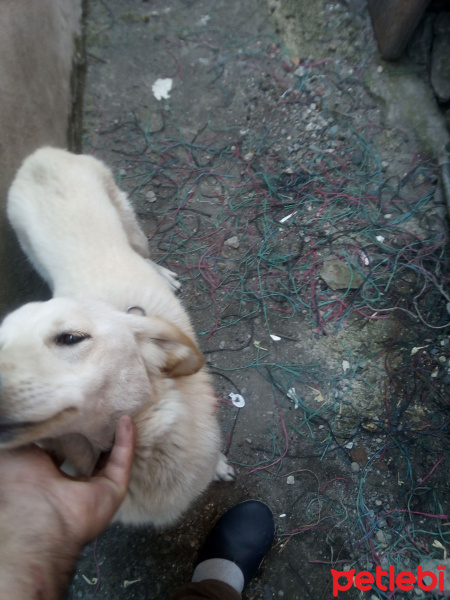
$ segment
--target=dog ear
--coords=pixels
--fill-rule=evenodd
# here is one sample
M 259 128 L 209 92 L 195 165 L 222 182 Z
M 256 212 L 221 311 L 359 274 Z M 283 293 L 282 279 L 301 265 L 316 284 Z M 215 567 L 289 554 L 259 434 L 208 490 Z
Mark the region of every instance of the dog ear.
M 203 356 L 194 341 L 191 339 L 176 326 L 162 319 L 153 317 L 132 317 L 138 327 L 135 331 L 135 336 L 148 369 L 151 370 L 157 367 L 169 378 L 174 378 L 192 375 L 202 368 L 205 361 Z

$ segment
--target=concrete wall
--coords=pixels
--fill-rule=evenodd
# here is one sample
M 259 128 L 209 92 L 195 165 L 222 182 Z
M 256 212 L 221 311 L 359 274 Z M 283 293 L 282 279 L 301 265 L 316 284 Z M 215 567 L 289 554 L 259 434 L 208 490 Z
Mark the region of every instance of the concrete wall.
M 38 299 L 48 296 L 48 290 L 34 273 L 24 257 L 6 220 L 5 211 L 6 195 L 15 173 L 25 157 L 39 147 L 46 144 L 80 150 L 80 116 L 79 103 L 81 98 L 84 58 L 82 43 L 82 21 L 84 0 L 0 0 L 0 316 L 30 299 Z

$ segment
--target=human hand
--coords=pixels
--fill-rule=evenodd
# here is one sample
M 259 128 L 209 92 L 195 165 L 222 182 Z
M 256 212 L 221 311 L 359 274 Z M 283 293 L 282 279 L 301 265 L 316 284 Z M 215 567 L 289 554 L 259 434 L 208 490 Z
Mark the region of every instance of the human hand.
M 56 599 L 67 584 L 79 553 L 85 544 L 99 535 L 108 525 L 124 498 L 128 485 L 135 444 L 135 427 L 129 417 L 122 417 L 118 422 L 114 446 L 104 467 L 90 478 L 72 478 L 62 473 L 45 451 L 35 446 L 17 450 L 0 452 L 0 540 L 0 576 L 3 591 L 16 600 L 34 597 L 36 584 L 42 587 L 42 597 Z M 10 584 L 5 587 L 4 582 L 9 580 Z

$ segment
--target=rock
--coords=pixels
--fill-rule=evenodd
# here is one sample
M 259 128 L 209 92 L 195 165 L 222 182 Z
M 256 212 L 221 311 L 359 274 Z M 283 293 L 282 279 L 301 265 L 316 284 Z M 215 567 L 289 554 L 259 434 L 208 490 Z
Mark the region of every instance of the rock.
M 350 468 L 352 473 L 358 473 L 360 470 L 360 465 L 356 462 L 352 462 Z
M 363 279 L 361 275 L 355 271 L 351 269 L 349 264 L 331 256 L 331 259 L 325 261 L 319 273 L 321 277 L 331 289 L 335 290 L 344 289 L 356 289 L 362 285 Z
M 239 240 L 237 236 L 233 236 L 224 242 L 224 245 L 227 246 L 237 249 L 239 248 Z
M 450 13 L 444 12 L 437 15 L 435 23 L 435 35 L 432 52 L 431 63 L 431 83 L 438 100 L 442 103 L 450 101 L 450 62 L 449 58 L 450 54 Z
M 289 485 L 293 485 L 295 482 L 294 476 L 291 475 L 287 477 L 286 483 Z
M 364 446 L 361 445 L 356 447 L 350 452 L 350 454 L 352 461 L 357 463 L 358 465 L 362 467 L 366 465 L 368 458 L 368 456 Z
M 151 203 L 152 203 L 156 202 L 157 198 L 155 192 L 153 191 L 148 191 L 145 196 L 146 200 Z
M 386 537 L 384 532 L 380 530 L 379 529 L 376 533 L 376 538 L 379 543 L 386 544 Z
M 359 151 L 355 151 L 351 154 L 350 158 L 351 162 L 357 166 L 361 165 L 363 163 L 364 157 L 363 153 Z
M 329 135 L 333 136 L 331 137 L 336 137 L 339 132 L 339 128 L 338 125 L 332 125 L 328 130 Z

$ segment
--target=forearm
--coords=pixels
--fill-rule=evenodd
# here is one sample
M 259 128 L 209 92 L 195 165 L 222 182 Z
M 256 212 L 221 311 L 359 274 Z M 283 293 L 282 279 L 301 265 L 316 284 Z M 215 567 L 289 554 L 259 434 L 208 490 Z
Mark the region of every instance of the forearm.
M 32 525 L 24 531 L 23 527 L 19 529 L 10 514 L 1 514 L 0 519 L 0 569 L 1 597 L 17 600 L 61 600 L 69 584 L 79 553 L 75 546 L 71 547 L 67 540 L 54 538 L 47 534 L 39 535 Z

